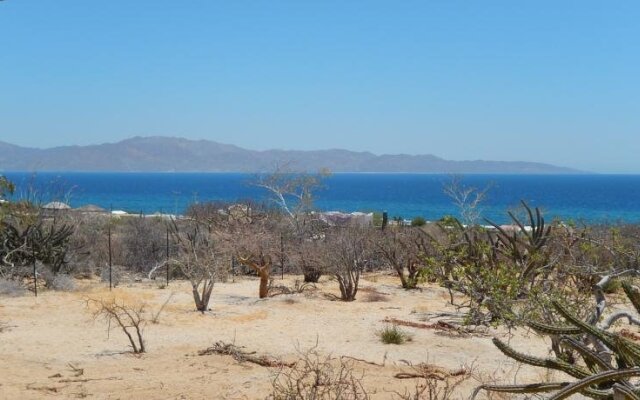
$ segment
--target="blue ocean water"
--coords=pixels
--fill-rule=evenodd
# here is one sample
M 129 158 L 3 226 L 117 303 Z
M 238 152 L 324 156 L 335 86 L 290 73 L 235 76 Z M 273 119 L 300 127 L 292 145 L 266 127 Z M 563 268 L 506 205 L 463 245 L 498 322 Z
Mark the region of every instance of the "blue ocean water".
M 67 201 L 74 207 L 90 204 L 137 213 L 161 212 L 178 214 L 183 213 L 187 205 L 195 201 L 220 200 L 231 201 L 250 198 L 259 201 L 266 199 L 266 192 L 250 184 L 254 176 L 248 174 L 226 173 L 41 173 L 37 174 L 14 172 L 4 174 L 18 185 L 17 196 L 25 196 L 30 186 L 44 200 L 59 199 L 68 194 Z M 547 218 L 591 222 L 640 222 L 640 175 L 467 175 L 462 178 L 465 185 L 481 188 L 491 185 L 486 199 L 482 205 L 482 215 L 500 223 L 509 221 L 505 211 L 515 208 L 522 199 L 534 206 L 540 206 Z M 335 174 L 325 180 L 325 188 L 317 193 L 316 206 L 322 210 L 357 211 L 387 211 L 391 217 L 398 216 L 405 218 L 420 216 L 432 221 L 449 214 L 456 215 L 458 210 L 443 192 L 443 188 L 452 178 L 447 175 L 415 174 Z

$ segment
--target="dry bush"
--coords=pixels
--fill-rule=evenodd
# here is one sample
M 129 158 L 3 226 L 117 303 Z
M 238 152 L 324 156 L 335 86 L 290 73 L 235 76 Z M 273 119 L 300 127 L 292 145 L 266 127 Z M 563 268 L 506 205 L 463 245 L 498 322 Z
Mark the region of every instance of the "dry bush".
M 341 301 L 355 301 L 358 290 L 360 277 L 365 268 L 367 263 L 371 260 L 372 254 L 371 247 L 368 242 L 367 230 L 355 227 L 343 228 L 336 232 L 329 242 L 332 250 L 328 257 L 332 271 L 339 285 Z
M 372 291 L 367 291 L 364 296 L 363 301 L 368 302 L 384 302 L 389 301 L 389 300 L 388 296 L 382 293 L 381 293 L 374 290 Z
M 122 267 L 117 265 L 112 265 L 111 272 L 108 265 L 101 269 L 100 274 L 101 281 L 105 283 L 109 283 L 111 279 L 112 287 L 117 287 L 121 283 L 123 276 Z
M 191 284 L 194 301 L 197 311 L 204 312 L 209 310 L 209 303 L 215 282 L 222 277 L 226 277 L 227 273 L 222 255 L 221 242 L 215 232 L 206 220 L 193 219 L 188 221 L 180 221 L 172 220 L 169 228 L 176 248 L 169 265 L 176 266 Z
M 134 272 L 147 272 L 159 262 L 165 258 L 166 232 L 166 226 L 159 218 L 137 217 L 131 217 L 124 220 L 119 238 L 122 244 L 122 264 L 130 270 Z
M 300 353 L 300 357 L 292 368 L 281 368 L 272 382 L 272 392 L 268 399 L 273 400 L 361 400 L 370 398 L 362 383 L 364 372 L 358 375 L 355 371 L 354 361 L 342 358 L 338 359 L 320 355 L 316 348 Z
M 52 279 L 50 287 L 48 283 L 48 287 L 52 289 L 58 291 L 75 291 L 77 288 L 76 284 L 73 278 L 66 274 L 58 274 Z
M 380 255 L 396 272 L 401 282 L 402 287 L 406 289 L 415 289 L 422 279 L 423 281 L 427 272 L 420 257 L 425 255 L 430 245 L 430 240 L 426 233 L 422 229 L 413 227 L 398 227 L 381 231 L 374 235 L 374 245 Z
M 7 297 L 16 297 L 24 295 L 27 293 L 26 289 L 18 282 L 13 280 L 9 280 L 0 278 L 0 296 Z
M 145 303 L 135 304 L 129 304 L 122 300 L 113 299 L 94 299 L 88 298 L 86 301 L 87 307 L 92 312 L 94 319 L 102 319 L 107 323 L 109 332 L 113 326 L 118 327 L 126 335 L 132 349 L 133 353 L 138 354 L 146 351 L 143 335 L 144 328 L 147 324 L 146 307 Z

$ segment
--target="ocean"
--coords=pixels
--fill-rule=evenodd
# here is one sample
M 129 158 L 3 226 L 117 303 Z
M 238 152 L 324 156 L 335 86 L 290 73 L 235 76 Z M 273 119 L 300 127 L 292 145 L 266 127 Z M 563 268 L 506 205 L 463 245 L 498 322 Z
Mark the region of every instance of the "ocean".
M 64 200 L 74 207 L 93 204 L 109 209 L 148 214 L 157 212 L 182 214 L 190 203 L 214 200 L 232 201 L 246 199 L 262 201 L 268 198 L 265 190 L 251 185 L 255 175 L 234 173 L 41 173 L 7 172 L 3 174 L 17 185 L 16 197 L 34 196 L 41 201 Z M 557 218 L 567 221 L 594 223 L 640 222 L 640 175 L 466 175 L 461 178 L 465 186 L 480 188 L 490 187 L 480 207 L 483 216 L 499 223 L 509 222 L 507 211 L 515 209 L 521 200 L 541 208 L 547 220 Z M 324 188 L 316 193 L 316 205 L 320 210 L 355 211 L 387 211 L 390 217 L 412 218 L 419 215 L 428 220 L 436 220 L 445 215 L 458 215 L 458 211 L 451 199 L 444 194 L 443 189 L 451 180 L 451 176 L 434 174 L 357 174 L 345 173 L 331 175 L 324 182 Z

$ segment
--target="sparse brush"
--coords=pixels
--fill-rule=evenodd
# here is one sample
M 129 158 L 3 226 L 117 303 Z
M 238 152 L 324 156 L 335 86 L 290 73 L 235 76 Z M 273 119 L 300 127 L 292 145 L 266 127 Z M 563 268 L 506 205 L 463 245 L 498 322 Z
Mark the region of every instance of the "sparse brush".
M 127 337 L 133 352 L 137 354 L 146 352 L 145 343 L 143 337 L 143 331 L 147 322 L 146 315 L 145 304 L 132 305 L 125 302 L 114 299 L 96 299 L 86 298 L 86 306 L 91 310 L 95 319 L 103 319 L 108 324 L 108 331 L 112 326 L 118 326 Z
M 0 279 L 0 296 L 11 297 L 16 297 L 21 296 L 26 294 L 26 290 L 18 281 L 4 279 Z
M 56 274 L 50 284 L 51 289 L 58 291 L 75 291 L 77 287 L 75 282 L 73 278 L 66 274 Z
M 400 328 L 396 325 L 388 325 L 384 327 L 384 328 L 377 332 L 377 334 L 382 342 L 385 344 L 394 344 L 399 345 L 412 340 L 412 336 Z
M 389 300 L 387 296 L 379 292 L 375 291 L 371 291 L 366 293 L 363 299 L 363 301 L 368 302 L 385 302 Z
M 366 400 L 370 398 L 362 383 L 364 373 L 358 374 L 355 370 L 354 362 L 343 358 L 335 359 L 330 356 L 320 356 L 315 347 L 305 352 L 300 352 L 299 360 L 290 368 L 283 367 L 276 375 L 272 383 L 272 392 L 268 400 L 304 400 L 308 399 L 321 400 Z

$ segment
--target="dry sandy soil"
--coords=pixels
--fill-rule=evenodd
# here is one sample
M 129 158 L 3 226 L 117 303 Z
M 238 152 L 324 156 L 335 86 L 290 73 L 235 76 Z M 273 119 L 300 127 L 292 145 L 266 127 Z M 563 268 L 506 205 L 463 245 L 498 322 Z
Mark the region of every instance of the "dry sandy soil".
M 455 311 L 447 305 L 448 293 L 441 288 L 429 287 L 416 291 L 405 291 L 399 288 L 397 278 L 381 275 L 368 275 L 363 279 L 357 301 L 350 303 L 327 300 L 326 293 L 336 293 L 336 282 L 324 278 L 314 291 L 301 294 L 283 295 L 261 300 L 257 298 L 258 281 L 251 278 L 236 278 L 234 282 L 216 284 L 209 313 L 195 313 L 189 285 L 185 282 L 172 282 L 168 288 L 160 289 L 157 282 L 147 281 L 125 284 L 111 292 L 99 281 L 79 281 L 79 291 L 69 293 L 45 291 L 37 298 L 26 296 L 0 299 L 0 377 L 0 399 L 70 398 L 123 399 L 263 399 L 271 392 L 271 383 L 278 369 L 238 362 L 229 356 L 196 354 L 217 341 L 232 342 L 250 351 L 288 361 L 296 361 L 300 352 L 316 346 L 324 354 L 336 357 L 346 356 L 371 362 L 352 361 L 373 399 L 394 398 L 393 392 L 413 388 L 417 381 L 395 379 L 395 373 L 412 370 L 406 364 L 429 363 L 448 369 L 474 365 L 477 374 L 490 375 L 504 382 L 512 382 L 515 374 L 523 382 L 542 378 L 538 371 L 520 369 L 494 347 L 488 335 L 461 336 L 438 330 L 408 327 L 402 328 L 413 336 L 412 341 L 402 345 L 384 345 L 375 333 L 385 326 L 384 319 L 391 318 L 422 323 L 421 316 L 428 312 Z M 150 314 L 155 314 L 170 296 L 157 324 L 149 323 L 144 332 L 148 352 L 139 356 L 128 353 L 128 342 L 122 332 L 112 329 L 108 334 L 106 322 L 93 319 L 86 305 L 86 298 L 106 298 L 111 296 L 130 303 L 145 302 Z M 540 355 L 546 355 L 546 345 L 536 336 L 525 337 L 525 332 L 517 332 L 512 341 L 521 349 Z M 466 397 L 478 382 L 470 379 L 463 386 L 458 398 Z M 383 301 L 369 301 L 371 291 L 385 293 Z M 293 285 L 294 277 L 286 277 L 284 281 L 276 280 L 276 284 Z M 74 372 L 70 365 L 83 371 Z

